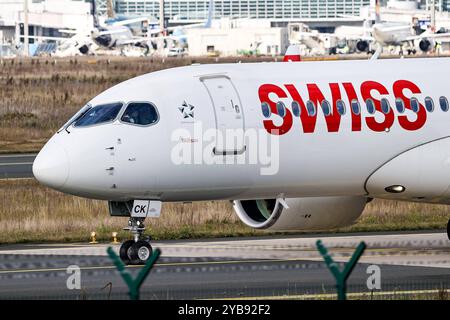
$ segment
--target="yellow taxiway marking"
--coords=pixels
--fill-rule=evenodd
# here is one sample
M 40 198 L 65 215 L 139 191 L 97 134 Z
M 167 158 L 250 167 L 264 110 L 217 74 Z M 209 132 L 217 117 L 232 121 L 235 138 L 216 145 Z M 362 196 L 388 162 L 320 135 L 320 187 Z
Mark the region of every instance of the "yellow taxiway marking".
M 218 299 L 217 300 L 286 300 L 290 299 L 297 300 L 324 299 L 336 299 L 338 294 L 314 294 L 294 295 L 272 296 L 265 296 L 243 297 L 238 297 Z M 438 294 L 443 290 L 435 289 L 431 289 L 429 290 L 417 290 L 395 291 L 354 292 L 346 294 L 348 298 L 356 298 L 376 296 L 383 296 L 390 295 L 388 296 L 403 295 L 426 294 Z M 217 299 L 203 299 L 206 300 L 215 300 Z
M 230 264 L 234 264 L 238 263 L 242 264 L 255 263 L 285 262 L 301 261 L 306 259 L 262 259 L 260 260 L 227 260 L 223 261 L 195 262 L 189 262 L 167 263 L 155 264 L 155 267 L 179 266 L 202 265 L 211 265 Z M 13 273 L 11 274 L 19 273 L 42 272 L 58 272 L 62 271 L 66 272 L 67 268 L 44 268 L 40 269 L 28 269 L 6 270 L 0 270 L 0 274 L 4 274 Z M 108 266 L 100 266 L 84 267 L 80 267 L 81 270 L 88 270 L 111 269 L 115 269 L 116 266 L 110 265 Z M 138 268 L 143 267 L 142 265 L 131 265 L 127 268 Z

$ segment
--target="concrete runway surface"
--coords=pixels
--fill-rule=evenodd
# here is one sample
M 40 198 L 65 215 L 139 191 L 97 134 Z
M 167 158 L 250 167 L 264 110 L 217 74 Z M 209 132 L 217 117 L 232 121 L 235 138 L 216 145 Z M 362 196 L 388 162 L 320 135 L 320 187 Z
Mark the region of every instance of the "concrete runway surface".
M 0 179 L 13 178 L 33 178 L 32 169 L 32 164 L 37 154 L 12 154 L 10 155 L 0 155 Z
M 335 292 L 333 278 L 316 249 L 315 243 L 319 238 L 330 249 L 335 261 L 347 262 L 360 240 L 366 242 L 368 248 L 348 280 L 350 296 L 357 298 L 368 298 L 372 292 L 367 288 L 368 266 L 375 264 L 381 268 L 381 290 L 372 290 L 375 298 L 398 298 L 400 294 L 411 295 L 436 294 L 450 288 L 450 242 L 445 233 L 440 232 L 418 233 L 383 233 L 271 237 L 204 240 L 160 241 L 153 242 L 154 247 L 162 250 L 161 258 L 144 283 L 141 292 L 144 299 L 275 298 L 334 298 L 329 295 Z M 127 299 L 127 287 L 106 254 L 106 249 L 110 244 L 25 244 L 0 246 L 0 299 L 20 298 L 39 299 Z M 66 268 L 74 264 L 81 268 L 81 290 L 68 290 L 66 284 L 69 275 Z M 128 267 L 135 276 L 141 267 Z M 119 245 L 111 245 L 117 253 Z

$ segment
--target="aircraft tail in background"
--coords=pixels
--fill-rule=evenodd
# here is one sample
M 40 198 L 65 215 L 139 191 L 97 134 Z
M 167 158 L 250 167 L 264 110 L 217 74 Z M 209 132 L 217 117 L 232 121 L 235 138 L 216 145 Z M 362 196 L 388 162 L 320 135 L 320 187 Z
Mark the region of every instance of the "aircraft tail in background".
M 212 0 L 209 1 L 208 12 L 208 16 L 204 26 L 206 28 L 210 28 L 212 24 L 213 15 L 214 9 L 214 1 Z
M 297 62 L 301 61 L 300 49 L 298 45 L 290 45 L 287 50 L 283 59 L 283 62 Z

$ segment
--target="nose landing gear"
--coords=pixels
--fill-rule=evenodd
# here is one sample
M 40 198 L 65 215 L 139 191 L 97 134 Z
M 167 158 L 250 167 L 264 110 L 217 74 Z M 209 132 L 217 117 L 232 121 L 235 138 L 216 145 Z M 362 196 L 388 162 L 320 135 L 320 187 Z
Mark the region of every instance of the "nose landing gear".
M 120 250 L 120 257 L 124 264 L 129 265 L 144 265 L 151 256 L 153 251 L 150 242 L 150 237 L 144 240 L 142 235 L 145 229 L 143 222 L 145 218 L 130 217 L 127 228 L 123 229 L 131 231 L 135 239 L 126 241 L 121 245 Z
M 123 263 L 127 265 L 144 265 L 152 256 L 153 251 L 150 242 L 150 237 L 144 237 L 143 234 L 145 230 L 144 222 L 146 218 L 158 218 L 160 215 L 162 203 L 157 200 L 131 200 L 127 201 L 108 201 L 110 215 L 116 217 L 128 217 L 128 227 L 123 229 L 132 232 L 133 240 L 125 241 L 120 248 L 120 257 Z

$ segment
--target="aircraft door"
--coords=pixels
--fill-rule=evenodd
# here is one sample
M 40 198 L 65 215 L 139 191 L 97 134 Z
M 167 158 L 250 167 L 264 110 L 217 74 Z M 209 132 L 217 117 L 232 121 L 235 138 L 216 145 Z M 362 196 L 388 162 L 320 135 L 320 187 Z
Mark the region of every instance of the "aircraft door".
M 224 75 L 210 76 L 200 78 L 206 89 L 210 97 L 214 111 L 216 124 L 216 145 L 213 152 L 217 155 L 241 154 L 245 152 L 245 144 L 244 133 L 245 125 L 242 105 L 237 91 L 229 77 Z

